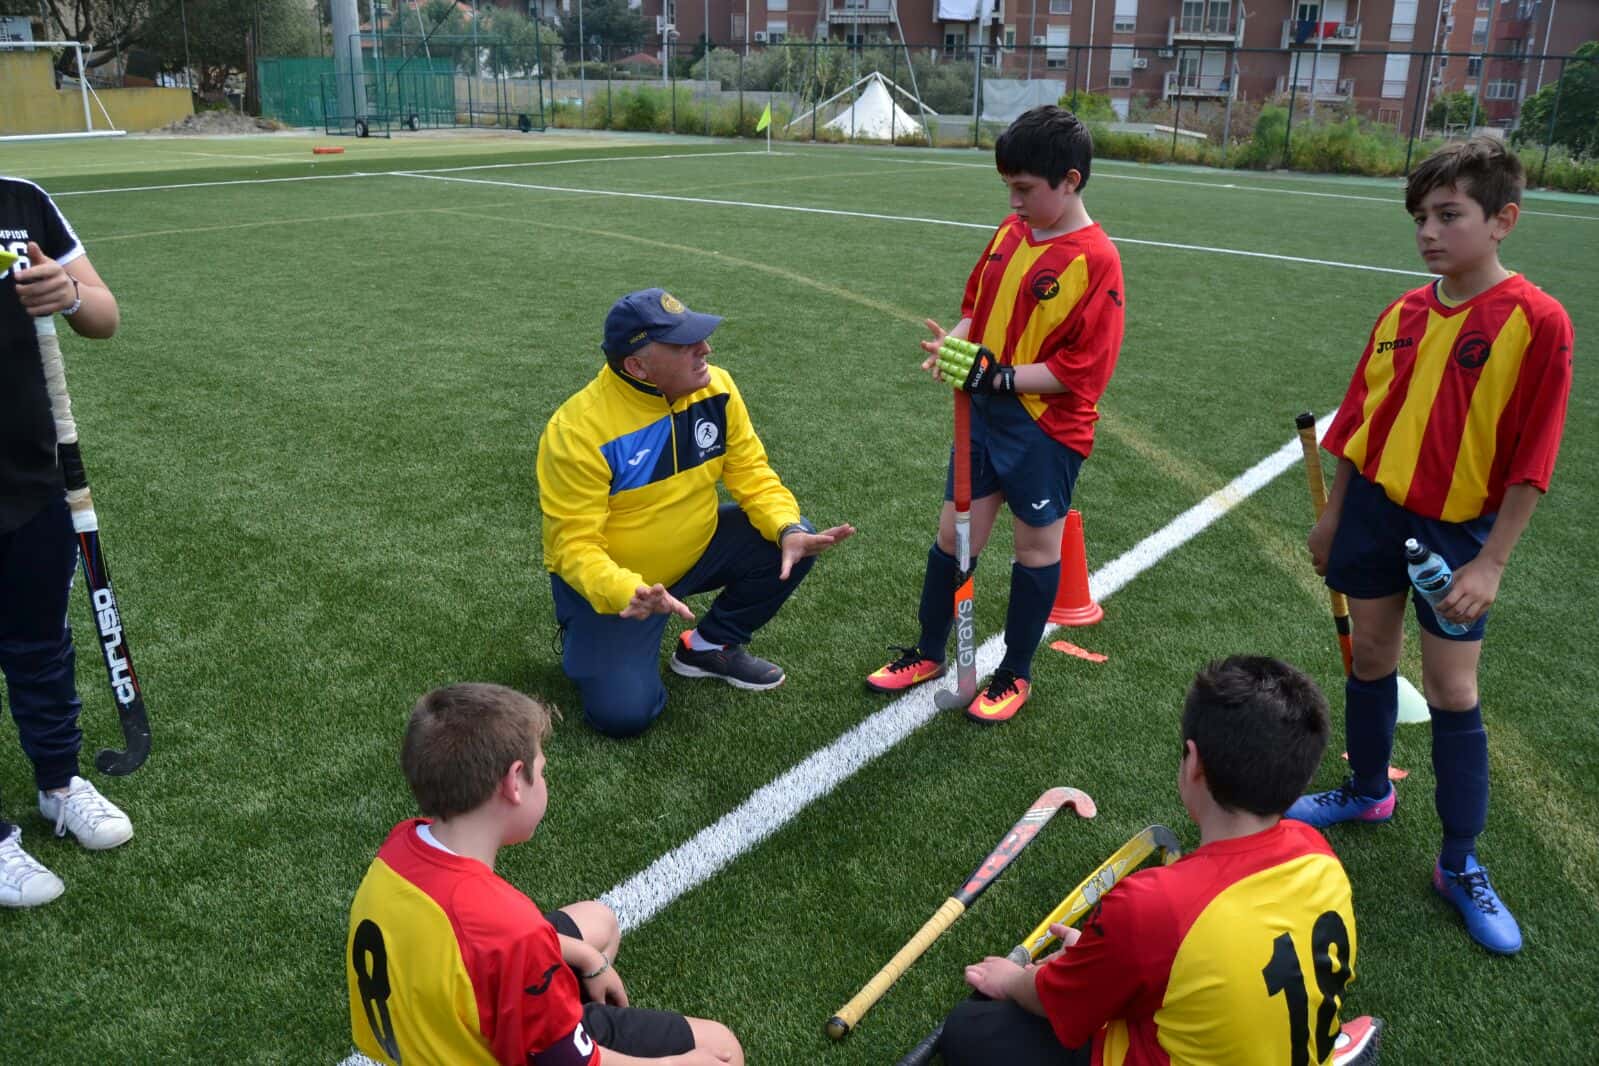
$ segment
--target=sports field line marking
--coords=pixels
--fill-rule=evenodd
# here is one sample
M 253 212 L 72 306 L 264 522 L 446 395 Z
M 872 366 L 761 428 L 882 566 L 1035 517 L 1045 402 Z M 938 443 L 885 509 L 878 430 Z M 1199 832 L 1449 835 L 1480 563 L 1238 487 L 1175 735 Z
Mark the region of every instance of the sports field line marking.
M 1362 201 L 1394 206 L 1403 202 L 1392 197 L 1384 197 L 1334 193 L 1260 185 L 1216 182 L 1157 177 L 1121 173 L 1114 170 L 1096 169 L 1095 175 L 1114 180 L 1138 181 L 1234 191 L 1275 193 L 1289 195 Z M 993 172 L 994 168 L 991 164 L 951 160 L 896 160 L 891 156 L 874 156 L 867 157 L 881 161 L 895 161 L 911 165 L 936 166 L 977 169 Z M 1521 215 L 1599 222 L 1599 215 L 1583 215 L 1524 209 Z M 1099 160 L 1094 164 L 1100 169 L 1107 164 L 1124 163 L 1119 160 Z
M 683 895 L 702 884 L 875 759 L 897 745 L 939 713 L 932 699 L 937 686 L 925 685 L 893 701 L 749 796 L 742 804 L 598 898 L 616 912 L 623 932 L 637 928 Z M 1301 444 L 1297 436 L 1090 576 L 1091 597 L 1102 603 L 1302 459 Z M 978 675 L 992 672 L 1003 656 L 1003 633 L 989 637 L 977 650 Z M 339 1066 L 372 1066 L 371 1060 L 356 1052 L 340 1062 Z M 1317 421 L 1317 437 L 1324 433 L 1334 414 L 1329 413 Z M 1041 639 L 1046 642 L 1058 627 L 1047 626 Z
M 623 930 L 637 928 L 675 900 L 706 881 L 873 760 L 891 749 L 939 713 L 933 702 L 934 686 L 922 686 L 888 704 L 766 785 L 756 790 L 742 804 L 599 897 L 617 913 Z M 1303 454 L 1298 436 L 1092 574 L 1089 588 L 1095 601 L 1103 602 L 1298 462 Z M 1003 655 L 1003 633 L 984 640 L 977 653 L 977 670 L 981 676 L 995 669 Z M 1332 417 L 1330 413 L 1317 422 L 1318 435 L 1324 432 Z M 1057 627 L 1048 626 L 1042 639 L 1047 640 Z
M 542 191 L 751 209 L 953 227 L 993 232 L 995 224 L 812 207 L 664 194 L 576 188 L 476 178 L 466 178 L 419 171 L 393 171 L 391 176 Z M 1432 278 L 1433 274 L 1410 270 L 1245 250 L 1121 237 L 1111 237 L 1114 243 L 1211 253 L 1415 277 Z
M 649 161 L 768 154 L 752 150 L 741 151 L 615 156 L 484 164 L 456 167 L 382 171 L 357 171 L 334 174 L 289 176 L 273 178 L 239 179 L 58 192 L 50 194 L 56 198 L 82 196 L 204 188 L 358 178 L 443 174 L 510 167 L 541 167 L 606 162 Z

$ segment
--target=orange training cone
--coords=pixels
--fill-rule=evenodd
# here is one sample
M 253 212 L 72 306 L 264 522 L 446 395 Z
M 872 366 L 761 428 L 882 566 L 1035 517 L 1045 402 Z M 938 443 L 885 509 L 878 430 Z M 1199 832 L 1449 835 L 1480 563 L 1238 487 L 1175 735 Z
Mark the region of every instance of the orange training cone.
M 1103 617 L 1103 610 L 1091 597 L 1081 513 L 1073 508 L 1068 514 L 1062 535 L 1061 552 L 1061 576 L 1054 604 L 1049 615 L 1049 622 L 1060 625 L 1083 626 L 1095 624 Z

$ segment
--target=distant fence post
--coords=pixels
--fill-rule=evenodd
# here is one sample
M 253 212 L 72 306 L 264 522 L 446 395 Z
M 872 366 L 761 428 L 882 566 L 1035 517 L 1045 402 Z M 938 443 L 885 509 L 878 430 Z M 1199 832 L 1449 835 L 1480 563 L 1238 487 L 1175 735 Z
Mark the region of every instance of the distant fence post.
M 1568 65 L 1567 60 L 1563 57 L 1561 63 L 1561 70 L 1557 80 L 1556 91 L 1552 105 L 1550 118 L 1544 140 L 1544 149 L 1539 171 L 1538 183 L 1543 185 L 1549 152 L 1553 138 L 1563 86 L 1564 78 Z
M 1419 125 L 1421 120 L 1422 96 L 1431 70 L 1432 52 L 1426 53 L 1426 62 L 1422 64 L 1418 74 L 1416 95 L 1413 101 L 1411 129 L 1407 145 L 1404 174 L 1408 177 Z
M 1292 129 L 1295 115 L 1297 94 L 1298 72 L 1302 53 L 1295 51 L 1293 61 L 1290 67 L 1290 97 L 1281 166 L 1285 169 L 1290 169 L 1290 150 Z

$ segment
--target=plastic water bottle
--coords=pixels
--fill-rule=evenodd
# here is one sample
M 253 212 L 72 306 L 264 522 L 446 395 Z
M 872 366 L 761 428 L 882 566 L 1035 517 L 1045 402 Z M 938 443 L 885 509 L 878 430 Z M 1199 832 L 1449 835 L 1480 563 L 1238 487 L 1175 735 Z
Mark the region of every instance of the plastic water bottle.
M 1436 612 L 1437 605 L 1446 598 L 1453 584 L 1453 574 L 1448 564 L 1441 556 L 1422 545 L 1417 539 L 1406 539 L 1404 546 L 1409 577 L 1413 585 L 1434 608 L 1436 621 L 1443 631 L 1452 635 L 1460 635 L 1468 632 L 1469 626 L 1447 620 Z

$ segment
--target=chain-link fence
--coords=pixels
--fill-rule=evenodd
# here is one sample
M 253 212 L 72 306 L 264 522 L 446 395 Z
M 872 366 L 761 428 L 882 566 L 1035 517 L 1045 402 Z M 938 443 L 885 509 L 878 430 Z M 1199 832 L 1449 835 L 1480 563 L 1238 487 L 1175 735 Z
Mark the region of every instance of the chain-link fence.
M 1599 56 L 1366 49 L 1356 40 L 1317 40 L 1317 47 L 1241 48 L 1230 42 L 1155 48 L 1071 45 L 1005 48 L 959 45 L 945 50 L 798 40 L 772 44 L 699 45 L 672 41 L 651 51 L 594 44 L 576 59 L 558 41 L 515 47 L 485 38 L 388 37 L 350 42 L 363 51 L 363 78 L 370 83 L 368 114 L 341 113 L 330 101 L 322 110 L 329 129 L 349 130 L 355 117 L 408 127 L 446 125 L 635 130 L 750 137 L 768 105 L 773 139 L 813 141 L 889 141 L 954 146 L 986 146 L 1021 109 L 1048 100 L 1062 100 L 1096 127 L 1101 154 L 1154 161 L 1177 160 L 1239 166 L 1387 174 L 1407 172 L 1414 160 L 1443 140 L 1487 129 L 1513 138 L 1540 181 L 1554 151 L 1556 163 L 1581 165 L 1599 141 Z M 423 93 L 400 80 L 420 64 L 431 72 L 454 71 L 448 93 L 429 87 L 430 110 L 416 106 Z M 1565 128 L 1586 122 L 1593 129 L 1577 137 Z M 287 110 L 272 117 L 304 122 Z

